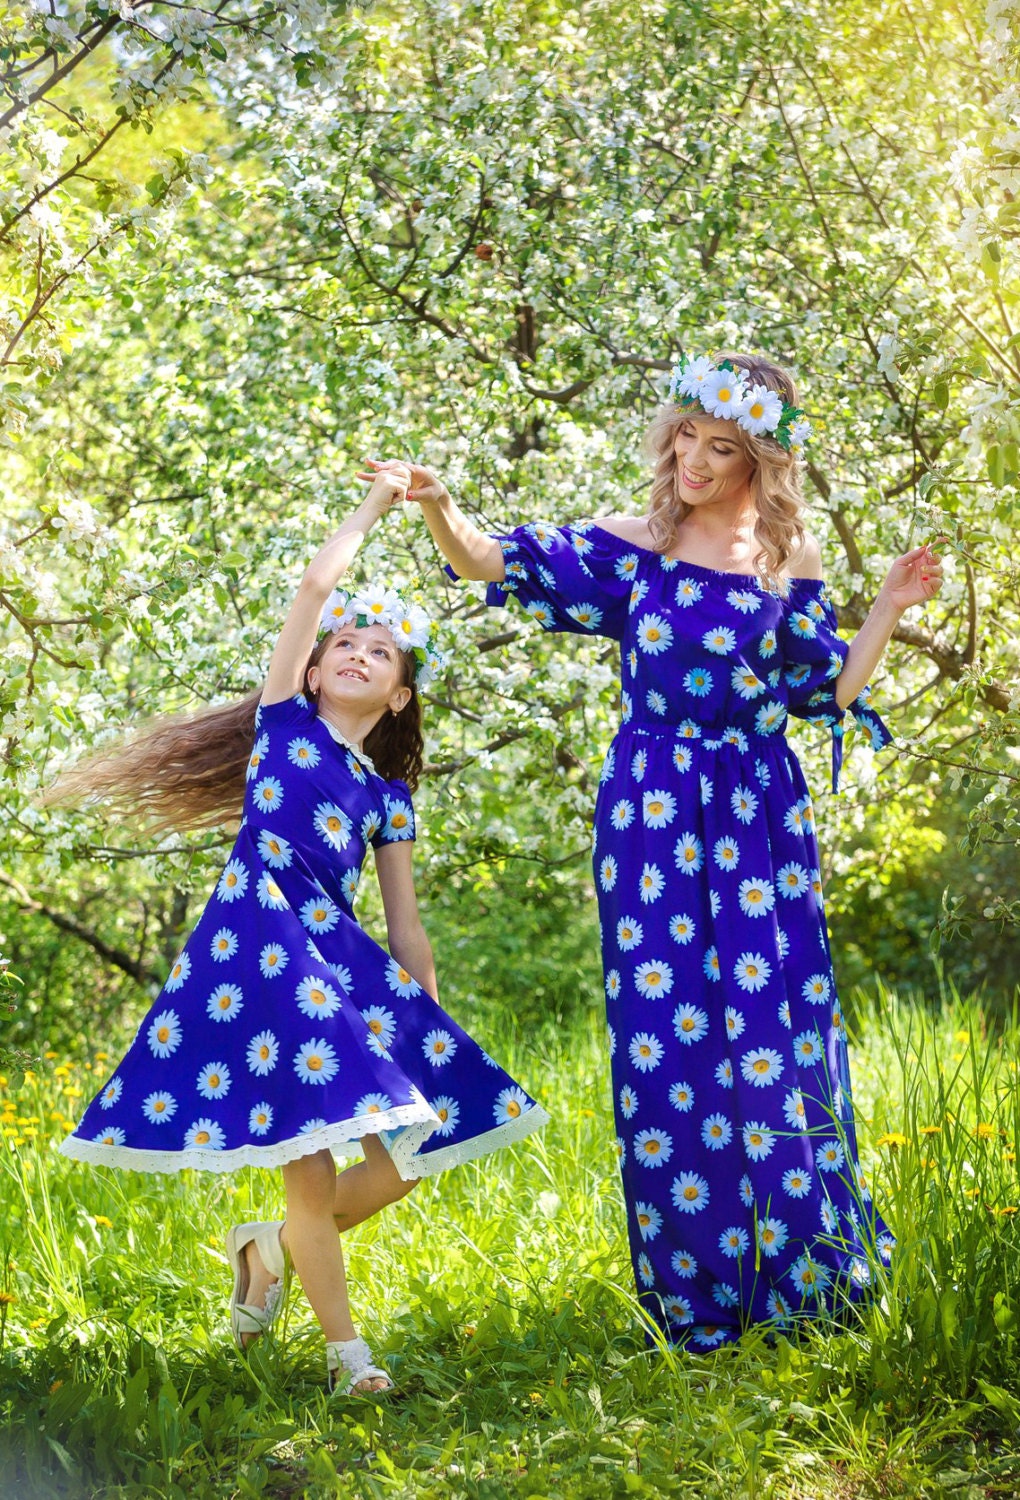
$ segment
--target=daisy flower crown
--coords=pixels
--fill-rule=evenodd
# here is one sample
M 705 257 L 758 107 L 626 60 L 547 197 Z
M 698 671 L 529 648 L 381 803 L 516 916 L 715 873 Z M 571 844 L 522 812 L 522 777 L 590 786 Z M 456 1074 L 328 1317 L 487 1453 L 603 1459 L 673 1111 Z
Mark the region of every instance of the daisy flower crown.
M 700 405 L 707 414 L 718 418 L 732 420 L 752 435 L 770 437 L 786 451 L 799 458 L 811 432 L 811 425 L 804 417 L 802 411 L 763 384 L 748 384 L 746 373 L 725 359 L 717 361 L 707 356 L 692 359 L 682 355 L 672 370 L 669 395 L 680 408 L 687 408 Z
M 346 627 L 364 628 L 374 623 L 386 627 L 400 650 L 412 654 L 416 659 L 414 679 L 416 687 L 424 687 L 436 679 L 445 668 L 446 658 L 438 649 L 438 629 L 419 605 L 406 602 L 395 590 L 376 587 L 367 587 L 354 594 L 335 589 L 323 608 L 319 634 L 336 633 Z

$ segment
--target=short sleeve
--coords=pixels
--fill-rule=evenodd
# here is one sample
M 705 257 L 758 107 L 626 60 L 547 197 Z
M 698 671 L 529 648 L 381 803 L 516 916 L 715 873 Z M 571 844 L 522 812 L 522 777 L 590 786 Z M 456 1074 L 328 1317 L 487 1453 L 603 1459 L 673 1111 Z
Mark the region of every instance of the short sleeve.
M 837 792 L 842 761 L 845 710 L 838 704 L 835 694 L 836 683 L 850 649 L 838 634 L 836 613 L 822 580 L 798 579 L 792 581 L 783 612 L 782 642 L 788 713 L 812 723 L 829 727 L 832 734 L 832 787 Z M 871 688 L 867 686 L 850 705 L 863 740 L 877 751 L 892 743 L 892 734 L 873 710 Z
M 403 781 L 393 780 L 383 783 L 383 797 L 385 813 L 385 820 L 380 828 L 371 838 L 371 844 L 375 848 L 394 843 L 415 840 L 415 820 L 410 791 Z
M 506 574 L 504 583 L 490 583 L 486 597 L 488 605 L 503 606 L 510 594 L 544 630 L 622 639 L 626 627 L 633 577 L 638 561 L 637 553 L 619 538 L 593 525 L 583 523 L 559 527 L 542 523 L 530 523 L 495 538 L 503 551 Z

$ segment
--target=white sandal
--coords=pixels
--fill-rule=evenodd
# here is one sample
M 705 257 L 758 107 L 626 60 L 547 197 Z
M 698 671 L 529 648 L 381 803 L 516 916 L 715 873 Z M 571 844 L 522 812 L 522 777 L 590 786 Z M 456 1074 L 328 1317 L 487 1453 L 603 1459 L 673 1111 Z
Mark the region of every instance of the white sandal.
M 330 1393 L 363 1395 L 367 1396 L 380 1395 L 393 1389 L 393 1381 L 387 1372 L 375 1364 L 370 1348 L 363 1338 L 357 1336 L 353 1340 L 326 1342 L 328 1382 Z M 388 1383 L 380 1390 L 355 1391 L 354 1387 L 369 1379 L 383 1379 Z
M 226 1253 L 234 1275 L 233 1287 L 229 1305 L 231 1326 L 235 1344 L 243 1353 L 250 1346 L 244 1343 L 244 1336 L 260 1336 L 268 1331 L 277 1316 L 282 1303 L 286 1268 L 286 1260 L 279 1236 L 284 1221 L 254 1222 L 234 1226 L 229 1230 L 226 1240 Z M 251 1281 L 244 1253 L 249 1243 L 253 1243 L 268 1272 L 276 1278 L 267 1289 L 264 1306 L 260 1308 L 245 1302 Z

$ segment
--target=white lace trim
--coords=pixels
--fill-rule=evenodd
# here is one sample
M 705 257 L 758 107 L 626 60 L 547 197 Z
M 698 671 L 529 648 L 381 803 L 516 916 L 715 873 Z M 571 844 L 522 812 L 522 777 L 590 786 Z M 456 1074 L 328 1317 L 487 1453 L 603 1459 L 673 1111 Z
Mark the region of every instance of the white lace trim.
M 360 748 L 346 737 L 330 720 L 319 713 L 318 717 L 334 740 L 355 755 L 368 770 L 373 775 L 377 774 L 373 760 Z
M 160 1151 L 108 1145 L 68 1135 L 58 1147 L 59 1154 L 90 1164 L 169 1174 L 189 1168 L 222 1173 L 248 1166 L 276 1167 L 326 1148 L 339 1158 L 360 1155 L 359 1140 L 365 1136 L 399 1132 L 385 1144 L 402 1181 L 434 1176 L 446 1169 L 509 1144 L 546 1125 L 550 1116 L 537 1104 L 512 1121 L 484 1133 L 421 1156 L 420 1147 L 435 1133 L 441 1122 L 424 1104 L 411 1104 L 333 1124 L 266 1146 L 248 1145 L 224 1152 L 200 1148 Z

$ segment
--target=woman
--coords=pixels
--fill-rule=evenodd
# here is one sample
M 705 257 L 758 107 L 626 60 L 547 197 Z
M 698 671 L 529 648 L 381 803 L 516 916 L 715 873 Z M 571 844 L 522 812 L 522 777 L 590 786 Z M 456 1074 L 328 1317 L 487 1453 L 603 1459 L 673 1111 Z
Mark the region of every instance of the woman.
M 799 764 L 783 733 L 788 713 L 830 726 L 833 736 L 833 777 L 839 776 L 843 711 L 851 705 L 868 741 L 878 747 L 887 736 L 869 707 L 866 684 L 904 610 L 937 594 L 943 570 L 928 547 L 916 548 L 894 562 L 866 621 L 849 646 L 841 640 L 822 579 L 818 544 L 802 530 L 799 452 L 808 434 L 790 374 L 761 358 L 682 361 L 648 436 L 654 472 L 649 512 L 556 528 L 529 524 L 497 539 L 480 534 L 428 470 L 413 470 L 411 491 L 455 574 L 490 581 L 489 603 L 504 603 L 508 591 L 547 629 L 607 635 L 622 644 L 622 725 L 606 757 L 595 813 L 594 865 L 600 910 L 617 1124 L 631 1245 L 641 1300 L 670 1337 L 704 1349 L 737 1337 L 749 1323 L 827 1312 L 870 1280 L 876 1255 L 888 1259 L 894 1242 L 875 1212 L 857 1159 L 845 1031 L 832 976 L 810 799 Z

